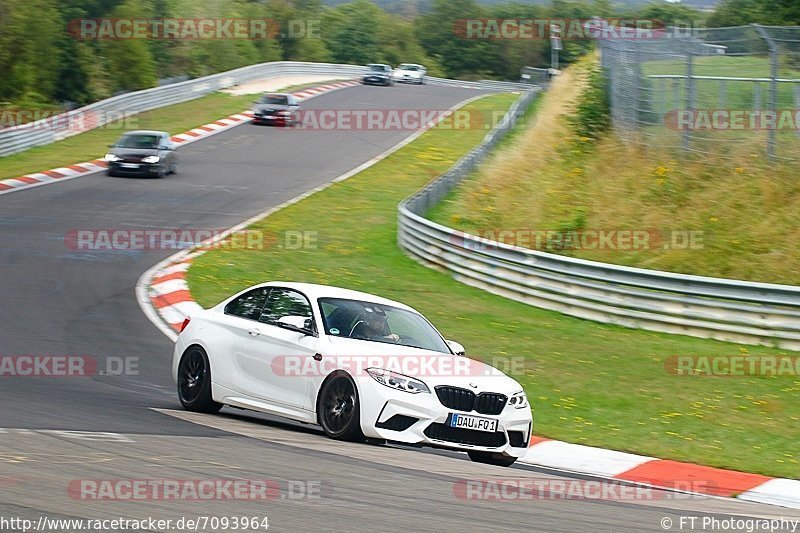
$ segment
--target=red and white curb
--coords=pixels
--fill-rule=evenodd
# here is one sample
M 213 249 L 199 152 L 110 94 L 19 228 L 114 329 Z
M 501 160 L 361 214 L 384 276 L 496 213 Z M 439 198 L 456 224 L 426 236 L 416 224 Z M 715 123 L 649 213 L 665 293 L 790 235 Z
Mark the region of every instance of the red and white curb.
M 584 474 L 656 487 L 686 491 L 713 496 L 732 497 L 748 501 L 800 509 L 800 480 L 785 479 L 654 458 L 611 450 L 534 437 L 521 463 Z
M 5 180 L 0 180 L 0 195 L 39 186 L 72 179 L 104 170 L 107 166 L 106 162 L 100 158 L 89 162 L 77 163 L 66 167 L 62 167 Z M 179 145 L 184 145 L 243 124 L 252 120 L 252 114 L 248 111 L 232 115 L 179 134 L 172 136 L 172 140 Z M 359 85 L 356 81 L 347 81 L 328 84 L 301 90 L 293 93 L 300 102 L 307 100 L 319 95 L 343 88 Z

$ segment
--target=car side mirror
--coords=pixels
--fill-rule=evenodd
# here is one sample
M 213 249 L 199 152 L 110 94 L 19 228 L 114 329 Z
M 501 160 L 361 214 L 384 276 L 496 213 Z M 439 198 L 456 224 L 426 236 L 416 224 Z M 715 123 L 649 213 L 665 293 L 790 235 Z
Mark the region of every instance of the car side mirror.
M 464 346 L 459 343 L 455 341 L 449 340 L 445 341 L 451 350 L 457 355 L 464 356 L 466 355 Z

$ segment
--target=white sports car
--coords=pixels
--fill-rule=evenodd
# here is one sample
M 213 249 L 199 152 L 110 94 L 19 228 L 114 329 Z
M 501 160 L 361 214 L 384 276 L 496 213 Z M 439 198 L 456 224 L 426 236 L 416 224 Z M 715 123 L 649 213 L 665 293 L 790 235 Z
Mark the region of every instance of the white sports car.
M 393 76 L 396 82 L 422 84 L 424 83 L 427 71 L 422 65 L 416 64 L 400 64 L 393 72 Z
M 272 282 L 248 288 L 212 308 L 197 313 L 185 320 L 174 350 L 173 373 L 181 403 L 187 410 L 212 413 L 227 405 L 277 415 L 320 426 L 331 438 L 358 441 L 367 438 L 463 450 L 475 461 L 507 466 L 525 453 L 533 427 L 529 403 L 519 383 L 490 366 L 464 356 L 462 346 L 446 339 L 420 314 L 404 304 L 364 293 L 322 285 Z

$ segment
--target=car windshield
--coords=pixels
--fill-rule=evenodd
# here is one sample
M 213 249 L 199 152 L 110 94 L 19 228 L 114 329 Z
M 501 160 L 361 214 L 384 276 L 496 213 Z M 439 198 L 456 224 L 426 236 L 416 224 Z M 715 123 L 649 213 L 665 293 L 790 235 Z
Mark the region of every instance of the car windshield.
M 414 71 L 418 71 L 419 69 L 420 68 L 416 65 L 404 64 L 399 66 L 400 71 L 401 70 Z
M 159 145 L 159 136 L 151 134 L 136 134 L 134 135 L 125 135 L 118 140 L 116 146 L 124 148 L 156 149 Z
M 368 68 L 373 71 L 384 72 L 388 69 L 385 65 L 376 64 L 368 66 L 370 67 Z
M 259 103 L 263 104 L 282 105 L 288 105 L 288 97 L 285 95 L 266 95 L 261 98 Z
M 417 313 L 396 307 L 364 301 L 334 298 L 320 298 L 319 302 L 326 334 L 337 337 L 350 338 L 373 342 L 396 344 L 444 353 L 451 353 L 443 338 L 424 317 Z

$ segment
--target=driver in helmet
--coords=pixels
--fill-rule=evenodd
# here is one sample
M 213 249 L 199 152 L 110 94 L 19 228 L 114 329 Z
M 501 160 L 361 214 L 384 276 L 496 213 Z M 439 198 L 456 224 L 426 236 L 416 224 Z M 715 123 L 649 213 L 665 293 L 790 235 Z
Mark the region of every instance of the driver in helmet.
M 350 338 L 366 340 L 397 343 L 400 339 L 399 335 L 392 333 L 388 333 L 388 318 L 384 311 L 376 306 L 365 306 L 362 319 L 356 322 L 351 332 Z

